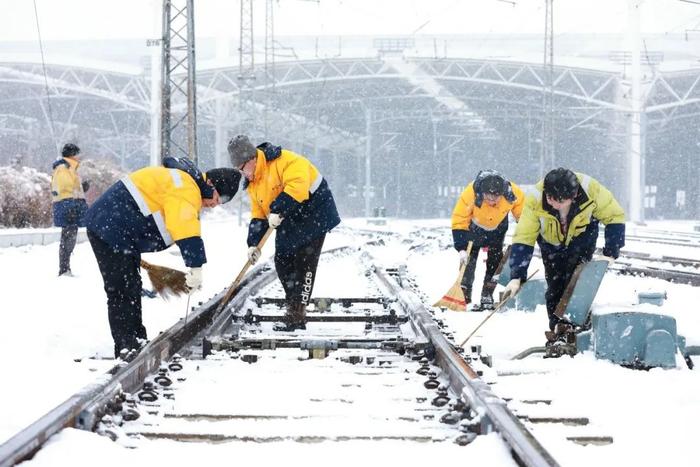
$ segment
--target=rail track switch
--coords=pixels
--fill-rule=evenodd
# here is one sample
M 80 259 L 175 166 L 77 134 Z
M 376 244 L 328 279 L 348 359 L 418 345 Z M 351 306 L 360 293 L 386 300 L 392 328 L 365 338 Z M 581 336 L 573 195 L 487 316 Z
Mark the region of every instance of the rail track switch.
M 676 352 L 685 353 L 685 338 L 677 334 L 676 322 L 673 317 L 660 314 L 641 311 L 625 311 L 601 314 L 593 314 L 591 330 L 578 334 L 576 342 L 578 351 L 589 350 L 594 351 L 596 358 L 606 359 L 619 364 L 635 368 L 646 369 L 655 367 L 668 368 L 676 368 Z

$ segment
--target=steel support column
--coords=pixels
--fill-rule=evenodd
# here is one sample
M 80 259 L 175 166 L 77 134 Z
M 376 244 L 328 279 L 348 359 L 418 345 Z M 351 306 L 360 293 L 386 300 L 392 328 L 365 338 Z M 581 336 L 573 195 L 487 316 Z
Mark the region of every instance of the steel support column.
M 629 34 L 631 42 L 631 99 L 629 116 L 630 120 L 627 151 L 630 182 L 629 183 L 629 219 L 634 222 L 643 223 L 644 219 L 643 192 L 645 184 L 642 178 L 642 140 L 643 136 L 641 123 L 642 119 L 643 106 L 641 98 L 640 25 L 640 0 L 628 0 L 629 24 Z
M 364 211 L 365 217 L 369 218 L 371 214 L 371 182 L 371 164 L 372 142 L 371 134 L 372 128 L 371 129 L 372 121 L 372 112 L 370 108 L 365 108 L 366 132 L 365 161 L 365 172 L 364 201 Z
M 195 46 L 193 0 L 184 0 L 184 5 L 179 8 L 173 4 L 177 0 L 163 0 L 162 66 L 161 142 L 161 158 L 169 155 L 189 157 L 197 163 L 196 118 Z M 186 102 L 183 113 L 174 113 L 172 110 L 178 103 Z
M 542 178 L 549 169 L 554 168 L 555 160 L 554 125 L 554 79 L 553 56 L 554 41 L 553 36 L 553 0 L 545 0 L 546 5 L 545 12 L 544 57 L 543 64 L 543 71 L 542 104 L 543 110 L 542 133 L 542 139 L 540 163 L 540 174 Z

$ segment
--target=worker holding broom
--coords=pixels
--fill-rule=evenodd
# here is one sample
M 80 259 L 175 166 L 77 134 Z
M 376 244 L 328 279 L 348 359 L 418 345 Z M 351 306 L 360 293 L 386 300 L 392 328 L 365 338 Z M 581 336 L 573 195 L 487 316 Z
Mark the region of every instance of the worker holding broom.
M 255 147 L 245 135 L 240 135 L 229 141 L 228 150 L 233 166 L 240 170 L 245 178 L 251 203 L 251 221 L 249 225 L 247 244 L 249 261 L 254 264 L 261 255 L 258 245 L 268 229 L 276 229 L 276 237 L 274 261 L 276 270 L 285 292 L 286 310 L 284 321 L 275 325 L 275 329 L 281 331 L 292 331 L 305 328 L 306 309 L 313 289 L 318 263 L 326 233 L 339 224 L 340 220 L 332 193 L 325 179 L 310 161 L 298 154 L 267 142 Z
M 107 296 L 109 324 L 114 341 L 115 359 L 123 350 L 140 349 L 148 336 L 142 322 L 140 259 L 141 253 L 161 251 L 176 243 L 189 270 L 185 277 L 188 290 L 200 289 L 202 282 L 202 266 L 206 261 L 204 245 L 201 239 L 199 213 L 202 207 L 214 207 L 230 200 L 236 194 L 241 176 L 235 169 L 222 168 L 210 170 L 204 175 L 189 159 L 168 157 L 163 160 L 163 166 L 141 168 L 113 184 L 86 212 L 87 235 L 98 263 Z
M 590 176 L 562 168 L 557 168 L 549 172 L 535 187 L 535 191 L 527 196 L 521 218 L 513 238 L 513 246 L 510 258 L 511 278 L 505 289 L 512 295 L 516 294 L 526 277 L 528 267 L 532 257 L 535 243 L 539 245 L 544 267 L 547 286 L 545 297 L 550 330 L 554 331 L 556 326 L 561 320 L 554 312 L 577 266 L 591 260 L 595 249 L 600 221 L 605 224 L 605 243 L 603 254 L 609 262 L 618 257 L 625 240 L 625 213 L 610 191 Z
M 508 224 L 508 214 L 512 213 L 517 221 L 523 209 L 524 197 L 522 190 L 515 184 L 507 180 L 495 170 L 481 170 L 475 180 L 465 188 L 455 205 L 452 215 L 452 229 L 454 245 L 460 256 L 460 266 L 466 266 L 462 277 L 461 286 L 467 307 L 471 301 L 472 288 L 479 250 L 484 247 L 488 248 L 486 271 L 482 288 L 480 305 L 473 307 L 474 311 L 494 308 L 493 293 L 497 282 L 492 278 L 503 256 L 503 246 Z M 471 241 L 471 250 L 467 251 Z

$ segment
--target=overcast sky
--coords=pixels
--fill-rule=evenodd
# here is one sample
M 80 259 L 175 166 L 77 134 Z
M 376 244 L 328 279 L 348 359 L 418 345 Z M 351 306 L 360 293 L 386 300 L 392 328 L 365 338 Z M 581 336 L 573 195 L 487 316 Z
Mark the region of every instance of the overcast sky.
M 279 0 L 275 5 L 275 29 L 277 35 L 384 35 L 487 33 L 537 33 L 542 31 L 544 20 L 543 0 L 423 0 Z M 158 11 L 163 1 L 145 0 L 36 0 L 43 40 L 68 39 L 103 39 L 152 37 L 159 20 Z M 555 0 L 555 33 L 589 32 L 608 33 L 624 32 L 627 24 L 627 0 Z M 687 29 L 700 29 L 700 5 L 676 0 L 645 0 L 642 6 L 642 31 L 650 33 L 683 32 Z M 237 37 L 239 0 L 195 0 L 196 33 L 199 38 L 226 35 Z M 0 40 L 36 40 L 37 34 L 32 0 L 0 0 Z M 253 0 L 256 6 L 255 35 L 263 34 L 265 0 Z

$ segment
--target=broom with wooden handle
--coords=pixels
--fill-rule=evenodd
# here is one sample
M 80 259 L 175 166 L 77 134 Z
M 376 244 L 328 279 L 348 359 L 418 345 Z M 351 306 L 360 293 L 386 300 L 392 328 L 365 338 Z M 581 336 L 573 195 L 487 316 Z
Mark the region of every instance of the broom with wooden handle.
M 478 331 L 483 324 L 487 321 L 511 298 L 515 297 L 520 290 L 522 290 L 522 286 L 515 294 L 511 295 L 509 294 L 503 297 L 496 307 L 489 314 L 462 342 L 459 347 L 463 347 L 468 340 Z M 539 270 L 535 270 L 526 280 L 530 280 Z
M 241 281 L 245 274 L 252 264 L 249 259 L 229 287 L 226 293 L 222 299 L 216 311 L 216 314 L 223 310 L 231 299 L 234 293 L 238 287 Z M 273 231 L 273 228 L 269 227 L 262 238 L 257 245 L 258 250 L 261 250 L 267 240 Z
M 151 264 L 141 259 L 140 265 L 148 274 L 151 283 L 158 294 L 164 298 L 168 298 L 170 295 L 177 296 L 184 294 L 189 294 L 190 290 L 186 283 L 185 273 L 179 270 L 157 265 Z
M 463 292 L 461 288 L 461 284 L 473 245 L 473 241 L 469 241 L 466 252 L 466 261 L 460 268 L 458 276 L 456 281 L 444 296 L 432 306 L 439 307 L 445 307 L 455 311 L 466 311 L 466 300 Z

